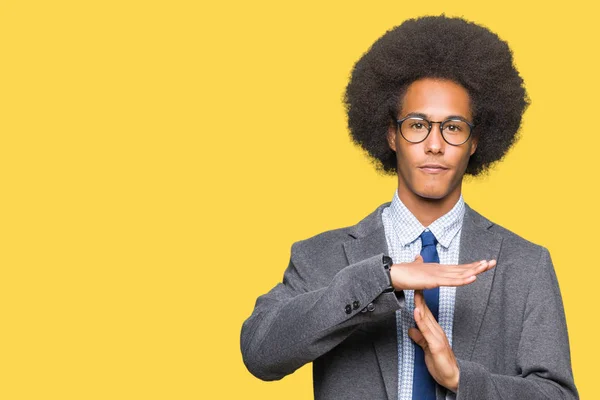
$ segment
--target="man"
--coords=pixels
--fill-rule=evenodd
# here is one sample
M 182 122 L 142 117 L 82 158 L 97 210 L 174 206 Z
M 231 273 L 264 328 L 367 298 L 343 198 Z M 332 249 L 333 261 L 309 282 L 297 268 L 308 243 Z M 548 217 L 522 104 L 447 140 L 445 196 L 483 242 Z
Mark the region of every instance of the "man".
M 352 139 L 371 155 L 381 170 L 398 175 L 398 187 L 391 202 L 383 204 L 356 225 L 326 232 L 293 244 L 290 261 L 282 282 L 257 300 L 254 311 L 242 327 L 241 348 L 245 364 L 254 375 L 265 380 L 277 380 L 312 361 L 315 399 L 529 399 L 578 399 L 572 375 L 568 337 L 560 291 L 548 251 L 489 221 L 465 204 L 461 194 L 463 174 L 479 175 L 506 153 L 514 141 L 529 100 L 507 44 L 485 28 L 461 19 L 439 16 L 406 21 L 381 37 L 356 64 L 345 96 Z

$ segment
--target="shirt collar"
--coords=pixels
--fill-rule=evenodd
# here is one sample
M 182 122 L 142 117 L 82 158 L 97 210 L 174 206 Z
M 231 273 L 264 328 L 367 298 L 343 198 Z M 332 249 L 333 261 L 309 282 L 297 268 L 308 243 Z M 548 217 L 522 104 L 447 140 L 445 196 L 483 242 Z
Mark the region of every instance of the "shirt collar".
M 448 248 L 456 235 L 461 230 L 465 209 L 465 204 L 461 193 L 457 202 L 451 210 L 431 223 L 428 228 L 423 226 L 401 201 L 396 190 L 389 209 L 393 228 L 398 238 L 401 245 L 405 246 L 417 240 L 425 229 L 429 229 L 434 235 L 441 246 Z

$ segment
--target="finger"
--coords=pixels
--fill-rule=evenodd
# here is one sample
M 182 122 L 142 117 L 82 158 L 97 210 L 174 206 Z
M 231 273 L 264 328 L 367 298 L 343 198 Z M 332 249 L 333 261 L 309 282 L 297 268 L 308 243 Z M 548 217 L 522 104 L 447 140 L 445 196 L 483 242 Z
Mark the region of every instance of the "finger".
M 443 266 L 452 267 L 453 267 L 457 269 L 467 270 L 471 269 L 475 269 L 483 264 L 485 264 L 489 261 L 485 260 L 480 260 L 470 263 L 466 264 L 450 265 L 446 264 Z
M 496 260 L 491 260 L 489 261 L 483 260 L 474 263 L 454 266 L 446 265 L 442 265 L 433 270 L 438 274 L 438 281 L 436 282 L 437 286 L 448 286 L 452 287 L 463 286 L 472 283 L 476 280 L 476 276 L 492 268 L 496 265 Z
M 442 276 L 446 278 L 463 278 L 471 276 L 476 275 L 475 271 L 471 270 L 465 270 L 453 269 L 449 268 L 447 269 L 441 269 L 438 273 L 439 276 Z
M 420 308 L 416 307 L 414 311 L 414 318 L 418 329 L 421 333 L 429 345 L 436 342 L 436 336 L 432 330 L 430 324 L 429 319 L 423 315 L 424 311 Z
M 479 261 L 468 264 L 464 264 L 456 266 L 459 269 L 465 271 L 472 271 L 480 269 L 483 267 L 487 267 L 488 260 L 481 260 Z
M 415 307 L 419 309 L 420 313 L 420 317 L 423 321 L 428 327 L 431 332 L 435 335 L 436 339 L 440 339 L 440 335 L 445 335 L 441 327 L 428 307 L 424 297 L 424 293 L 420 290 L 416 290 L 415 293 Z
M 419 308 L 421 312 L 420 313 L 420 317 L 423 318 L 425 314 L 425 311 L 429 311 L 429 310 L 424 299 L 424 295 L 422 290 L 414 290 L 414 295 L 415 309 Z
M 424 337 L 418 329 L 412 327 L 408 329 L 408 334 L 411 339 L 421 347 L 424 351 L 427 350 L 428 346 L 427 342 Z
M 454 287 L 463 286 L 472 283 L 476 280 L 476 275 L 471 275 L 466 277 L 440 277 L 435 287 L 439 286 Z
M 478 273 L 480 273 L 485 271 L 489 269 L 490 267 L 491 261 L 485 261 L 480 264 L 475 268 L 473 269 Z
M 497 264 L 495 260 L 486 261 L 484 260 L 477 263 L 470 264 L 458 266 L 444 266 L 438 269 L 442 272 L 447 276 L 454 274 L 463 277 L 468 277 L 473 275 L 477 275 L 488 270 L 492 268 Z
M 423 257 L 419 254 L 415 257 L 414 263 L 424 263 Z
M 497 262 L 495 259 L 491 259 L 493 260 L 483 260 L 479 262 L 473 263 L 476 264 L 475 270 L 476 269 L 488 270 L 496 266 Z
M 433 328 L 431 321 L 436 324 L 438 324 L 434 317 L 429 308 L 425 300 L 423 290 L 415 290 L 415 308 L 419 310 L 419 315 L 420 319 L 427 323 L 430 328 Z
M 422 346 L 421 347 L 431 353 L 436 353 L 442 350 L 447 344 L 447 340 L 445 334 L 437 322 L 433 317 L 426 316 L 424 318 L 420 316 L 421 310 L 417 309 L 415 313 L 415 321 L 418 329 L 426 342 L 426 347 Z
M 490 266 L 490 262 L 486 261 L 483 261 L 473 267 L 467 268 L 454 268 L 454 270 L 451 266 L 443 269 L 443 273 L 450 276 L 454 273 L 454 277 L 459 277 L 463 278 L 472 276 L 477 275 L 486 271 L 491 268 Z
M 491 261 L 486 261 L 482 262 L 470 271 L 466 269 L 465 273 L 471 273 L 475 275 L 477 275 L 489 270 L 494 267 L 496 266 L 496 260 L 489 260 Z

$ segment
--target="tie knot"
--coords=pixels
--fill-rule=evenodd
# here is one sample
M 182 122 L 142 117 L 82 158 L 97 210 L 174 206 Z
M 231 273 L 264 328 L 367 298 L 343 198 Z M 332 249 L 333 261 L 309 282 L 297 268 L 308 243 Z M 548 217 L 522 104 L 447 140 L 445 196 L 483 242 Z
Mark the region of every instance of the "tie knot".
M 435 245 L 437 244 L 437 240 L 431 231 L 424 231 L 420 236 L 422 243 L 422 247 L 428 246 Z

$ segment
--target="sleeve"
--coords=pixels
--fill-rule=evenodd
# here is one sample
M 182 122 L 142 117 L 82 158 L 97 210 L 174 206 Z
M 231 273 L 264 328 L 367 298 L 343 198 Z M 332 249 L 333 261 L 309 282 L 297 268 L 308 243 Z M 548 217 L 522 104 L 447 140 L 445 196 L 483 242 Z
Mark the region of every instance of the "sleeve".
M 280 283 L 267 293 L 258 298 L 251 316 L 243 323 L 241 334 L 241 348 L 244 364 L 253 375 L 263 380 L 278 380 L 324 354 L 340 343 L 362 324 L 374 321 L 404 306 L 404 292 L 384 292 L 389 286 L 389 279 L 382 263 L 382 253 L 342 268 L 325 287 L 315 279 L 319 266 L 303 254 L 294 243 L 289 264 Z
M 571 368 L 570 352 L 566 321 L 559 286 L 548 250 L 543 248 L 534 278 L 531 281 L 522 322 L 523 326 L 518 350 L 517 363 L 520 375 L 512 376 L 493 374 L 489 372 L 480 364 L 465 360 L 457 360 L 460 372 L 459 383 L 456 400 L 498 399 L 526 399 L 530 400 L 545 399 L 579 399 Z

